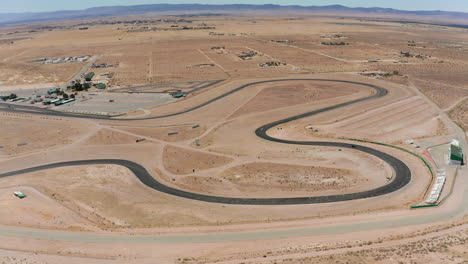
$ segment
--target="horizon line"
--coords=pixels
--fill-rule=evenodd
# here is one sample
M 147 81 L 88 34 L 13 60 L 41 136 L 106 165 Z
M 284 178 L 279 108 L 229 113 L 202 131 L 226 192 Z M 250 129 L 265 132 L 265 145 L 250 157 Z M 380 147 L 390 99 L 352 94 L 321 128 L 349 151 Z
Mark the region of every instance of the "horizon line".
M 118 5 L 112 5 L 96 6 L 80 9 L 61 9 L 50 11 L 39 11 L 17 12 L 1 12 L 0 14 L 32 14 L 43 13 L 66 12 L 82 11 L 86 10 L 99 8 L 122 7 L 142 6 L 163 5 L 174 6 L 189 5 L 212 6 L 268 6 L 291 7 L 305 7 L 303 8 L 312 7 L 332 7 L 334 6 L 339 7 L 343 7 L 351 9 L 383 9 L 399 11 L 406 12 L 440 12 L 459 13 L 468 14 L 468 12 L 458 11 L 452 11 L 436 9 L 426 10 L 413 10 L 399 9 L 388 7 L 378 7 L 380 6 L 364 7 L 360 6 L 354 7 L 338 4 L 322 5 L 304 5 L 296 4 L 292 5 L 278 4 L 215 4 L 193 3 L 156 3 L 154 4 L 140 4 Z

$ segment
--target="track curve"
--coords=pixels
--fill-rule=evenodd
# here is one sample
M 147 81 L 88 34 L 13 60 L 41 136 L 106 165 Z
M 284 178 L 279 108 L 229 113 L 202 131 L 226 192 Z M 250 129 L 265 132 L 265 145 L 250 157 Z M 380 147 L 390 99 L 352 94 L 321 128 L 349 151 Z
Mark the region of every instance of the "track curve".
M 379 86 L 363 83 L 339 80 L 317 79 L 282 79 L 276 80 L 263 81 L 246 84 L 194 107 L 170 114 L 162 116 L 132 119 L 125 119 L 125 121 L 134 120 L 144 120 L 168 117 L 182 114 L 196 110 L 252 85 L 275 82 L 290 81 L 313 81 L 338 82 L 366 86 L 374 89 L 375 93 L 370 96 L 316 110 L 266 124 L 256 129 L 255 134 L 261 138 L 274 142 L 288 144 L 348 148 L 364 152 L 377 157 L 384 161 L 392 167 L 395 173 L 395 177 L 393 181 L 386 185 L 371 190 L 359 192 L 335 195 L 300 197 L 278 198 L 248 198 L 226 197 L 206 195 L 173 188 L 162 183 L 153 178 L 144 167 L 134 162 L 126 160 L 114 159 L 85 160 L 62 162 L 56 163 L 0 174 L 0 178 L 42 170 L 60 167 L 69 166 L 103 164 L 112 164 L 124 166 L 130 170 L 142 183 L 151 188 L 164 193 L 184 198 L 207 202 L 229 204 L 256 205 L 280 205 L 303 204 L 326 203 L 345 201 L 368 198 L 387 194 L 395 191 L 403 187 L 411 181 L 411 174 L 410 170 L 404 162 L 390 155 L 372 148 L 364 146 L 339 142 L 305 141 L 298 141 L 286 140 L 272 137 L 267 134 L 268 130 L 278 125 L 299 119 L 379 97 L 385 96 L 389 91 Z M 42 109 L 46 111 L 38 111 L 36 107 L 33 113 L 51 114 L 57 116 L 85 118 L 119 120 L 106 117 L 98 117 L 80 116 Z M 23 109 L 30 107 L 23 106 Z

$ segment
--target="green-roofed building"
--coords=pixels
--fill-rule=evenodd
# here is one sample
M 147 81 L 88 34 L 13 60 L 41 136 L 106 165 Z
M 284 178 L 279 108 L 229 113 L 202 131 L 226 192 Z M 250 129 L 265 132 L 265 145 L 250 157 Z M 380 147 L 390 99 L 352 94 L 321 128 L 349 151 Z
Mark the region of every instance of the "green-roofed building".
M 183 92 L 176 92 L 178 93 L 174 93 L 171 95 L 175 98 L 180 98 L 185 96 L 186 94 Z
M 97 83 L 97 88 L 100 89 L 105 89 L 106 87 L 107 86 L 103 83 L 99 83 L 98 85 Z
M 95 73 L 93 72 L 89 72 L 91 73 L 86 74 L 84 77 L 86 81 L 91 81 L 92 79 L 95 75 Z
M 60 89 L 58 88 L 54 88 L 56 89 L 52 89 L 48 90 L 48 94 L 51 94 L 58 93 Z
M 449 156 L 450 154 L 449 163 L 452 165 L 463 165 L 463 152 L 461 148 L 455 145 L 451 144 L 450 147 L 450 151 Z

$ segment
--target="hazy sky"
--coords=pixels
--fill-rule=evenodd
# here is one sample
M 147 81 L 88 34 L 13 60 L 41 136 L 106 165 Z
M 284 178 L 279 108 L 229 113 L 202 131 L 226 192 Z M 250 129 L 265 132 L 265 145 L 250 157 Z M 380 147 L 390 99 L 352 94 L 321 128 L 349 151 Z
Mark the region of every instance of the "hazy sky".
M 216 4 L 231 4 L 235 3 L 248 4 L 269 4 L 267 3 L 286 5 L 328 5 L 339 4 L 352 7 L 387 7 L 406 10 L 443 10 L 468 12 L 468 0 L 375 0 L 284 0 L 165 0 L 78 0 L 0 0 L 0 13 L 17 12 L 33 12 L 63 10 L 73 10 L 99 6 L 122 5 L 152 4 L 161 3 L 193 3 Z

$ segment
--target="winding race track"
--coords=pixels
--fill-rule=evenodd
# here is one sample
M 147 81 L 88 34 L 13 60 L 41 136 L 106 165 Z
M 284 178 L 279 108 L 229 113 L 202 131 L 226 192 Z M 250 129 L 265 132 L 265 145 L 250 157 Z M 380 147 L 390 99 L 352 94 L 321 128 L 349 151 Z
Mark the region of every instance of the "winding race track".
M 128 167 L 142 183 L 151 188 L 164 193 L 184 198 L 208 202 L 230 204 L 257 205 L 279 205 L 325 203 L 337 202 L 367 198 L 383 195 L 393 192 L 403 187 L 411 181 L 411 173 L 407 165 L 400 160 L 390 155 L 369 147 L 358 145 L 339 142 L 305 141 L 294 141 L 281 139 L 272 137 L 267 134 L 268 130 L 278 125 L 357 103 L 385 96 L 387 94 L 387 90 L 378 86 L 363 83 L 339 80 L 315 79 L 283 79 L 279 80 L 262 81 L 246 84 L 196 106 L 174 113 L 167 115 L 143 118 L 125 119 L 126 121 L 133 120 L 142 120 L 163 118 L 183 114 L 203 107 L 209 104 L 250 86 L 266 83 L 290 81 L 311 81 L 338 82 L 346 84 L 353 84 L 370 87 L 374 89 L 375 93 L 370 96 L 301 114 L 264 125 L 258 128 L 255 132 L 257 136 L 269 141 L 286 144 L 348 148 L 364 152 L 371 155 L 375 156 L 384 161 L 393 168 L 395 175 L 394 180 L 388 184 L 375 189 L 359 192 L 335 195 L 304 197 L 276 198 L 242 198 L 213 196 L 190 192 L 170 187 L 158 181 L 150 175 L 144 167 L 136 163 L 126 160 L 109 159 L 72 161 L 55 163 L 11 172 L 0 174 L 0 178 L 7 177 L 42 170 L 66 166 L 102 164 L 114 164 Z M 106 119 L 116 120 L 108 117 L 88 116 L 82 116 L 26 106 L 15 106 L 11 109 L 5 104 L 1 104 L 0 110 L 27 113 L 45 114 L 59 116 L 81 118 Z

